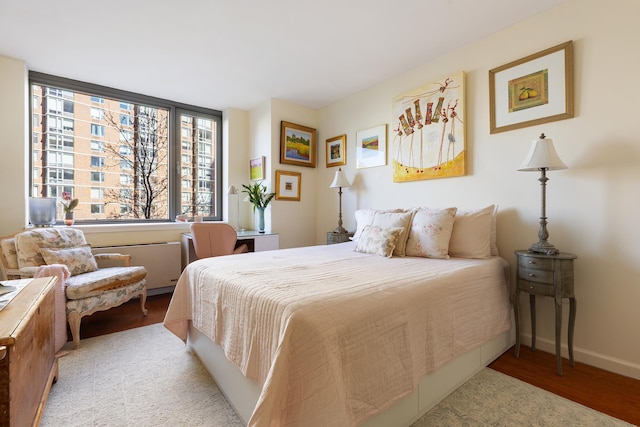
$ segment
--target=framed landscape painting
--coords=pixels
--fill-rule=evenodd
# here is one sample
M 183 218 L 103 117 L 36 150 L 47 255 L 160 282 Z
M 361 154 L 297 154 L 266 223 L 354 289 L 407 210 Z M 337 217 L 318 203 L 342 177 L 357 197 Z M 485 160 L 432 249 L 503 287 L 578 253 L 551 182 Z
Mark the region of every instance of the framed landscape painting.
M 261 156 L 250 160 L 250 178 L 252 181 L 257 180 L 263 180 L 265 176 L 265 156 Z
M 281 121 L 281 136 L 280 159 L 280 163 L 287 164 L 316 168 L 316 129 L 284 121 Z
M 356 141 L 356 168 L 366 168 L 386 165 L 387 125 L 383 124 L 375 127 L 357 132 Z

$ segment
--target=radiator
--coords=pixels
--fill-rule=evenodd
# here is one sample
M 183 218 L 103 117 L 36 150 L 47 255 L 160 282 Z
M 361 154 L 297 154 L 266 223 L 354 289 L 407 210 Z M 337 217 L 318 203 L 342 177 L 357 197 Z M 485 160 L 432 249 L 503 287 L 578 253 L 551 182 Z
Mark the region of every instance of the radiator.
M 166 242 L 160 243 L 114 246 L 95 247 L 91 249 L 93 253 L 119 253 L 131 255 L 131 265 L 141 265 L 145 267 L 147 271 L 147 288 L 150 295 L 161 293 L 165 291 L 171 291 L 176 284 L 181 273 L 181 246 L 180 242 Z M 101 262 L 101 266 L 111 266 L 109 265 Z M 161 289 L 169 287 L 172 289 Z

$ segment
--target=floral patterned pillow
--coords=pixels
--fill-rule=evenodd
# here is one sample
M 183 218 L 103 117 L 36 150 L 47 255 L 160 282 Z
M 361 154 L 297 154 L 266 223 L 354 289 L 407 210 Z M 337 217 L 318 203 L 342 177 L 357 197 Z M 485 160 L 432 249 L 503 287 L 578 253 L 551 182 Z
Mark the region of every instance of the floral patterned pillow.
M 366 225 L 363 230 L 360 237 L 357 242 L 355 251 L 370 254 L 374 254 L 386 257 L 392 257 L 397 242 L 404 231 L 404 227 L 393 227 L 385 229 L 376 226 Z
M 91 246 L 89 244 L 76 247 L 58 249 L 50 248 L 40 248 L 40 251 L 47 265 L 56 264 L 63 264 L 67 266 L 72 276 L 98 270 L 98 265 L 91 251 Z
M 406 246 L 406 255 L 420 257 L 445 259 L 449 259 L 449 244 L 451 236 L 457 208 L 436 209 L 420 208 L 416 212 L 413 218 L 411 228 Z

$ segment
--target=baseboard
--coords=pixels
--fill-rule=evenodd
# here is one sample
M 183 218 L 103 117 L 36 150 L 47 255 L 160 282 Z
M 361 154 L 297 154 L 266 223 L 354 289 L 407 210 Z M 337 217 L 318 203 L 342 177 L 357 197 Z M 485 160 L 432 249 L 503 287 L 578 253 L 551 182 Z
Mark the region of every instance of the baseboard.
M 611 372 L 621 375 L 640 380 L 640 364 L 638 364 L 606 355 L 581 348 L 574 345 L 574 357 L 575 361 L 599 368 Z M 555 341 L 542 338 L 536 336 L 536 348 L 542 351 L 555 354 Z M 531 334 L 522 334 L 521 337 L 522 345 L 531 346 Z M 566 344 L 561 344 L 561 356 L 568 359 L 568 348 Z

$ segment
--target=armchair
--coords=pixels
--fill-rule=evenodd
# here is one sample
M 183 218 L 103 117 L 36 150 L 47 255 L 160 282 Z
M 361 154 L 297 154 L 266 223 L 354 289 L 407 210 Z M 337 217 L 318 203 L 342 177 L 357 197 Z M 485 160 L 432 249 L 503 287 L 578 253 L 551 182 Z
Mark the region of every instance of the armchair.
M 66 318 L 71 330 L 74 348 L 78 348 L 80 340 L 80 326 L 82 317 L 117 306 L 139 295 L 143 314 L 147 315 L 146 304 L 146 269 L 141 266 L 130 266 L 130 255 L 118 254 L 93 254 L 81 230 L 70 228 L 38 228 L 0 238 L 0 265 L 3 275 L 7 279 L 32 278 L 42 266 L 65 264 L 72 275 L 64 283 Z M 99 261 L 116 260 L 122 262 L 123 266 L 99 268 Z

